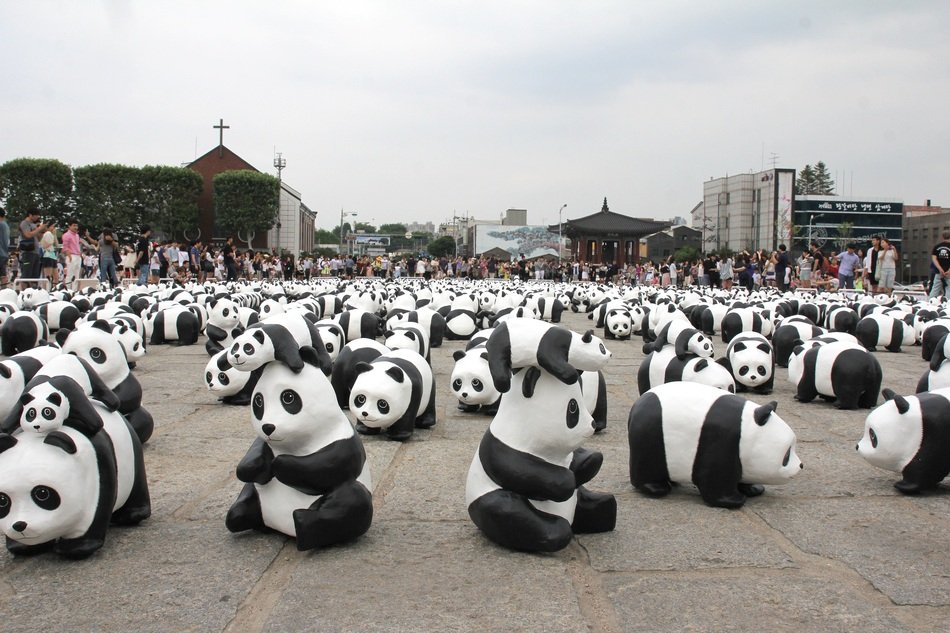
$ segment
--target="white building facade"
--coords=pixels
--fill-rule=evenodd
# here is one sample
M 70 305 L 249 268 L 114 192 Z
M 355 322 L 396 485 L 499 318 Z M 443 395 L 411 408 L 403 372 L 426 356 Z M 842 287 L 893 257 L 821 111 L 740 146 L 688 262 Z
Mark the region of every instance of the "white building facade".
M 279 253 L 289 253 L 297 257 L 304 252 L 309 253 L 313 251 L 316 213 L 311 210 L 302 202 L 300 193 L 282 181 L 281 186 L 278 217 L 275 226 L 268 231 L 267 248 L 274 249 Z

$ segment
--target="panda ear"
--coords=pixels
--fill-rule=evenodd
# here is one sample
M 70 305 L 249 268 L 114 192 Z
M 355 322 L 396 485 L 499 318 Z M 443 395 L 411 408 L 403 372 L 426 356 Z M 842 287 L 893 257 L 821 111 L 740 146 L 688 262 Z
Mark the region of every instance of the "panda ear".
M 531 398 L 533 395 L 538 381 L 541 375 L 540 370 L 532 365 L 531 367 L 527 368 L 523 383 L 522 384 L 522 393 L 525 398 Z
M 261 328 L 256 328 L 252 335 L 254 339 L 256 339 L 259 343 L 263 344 L 265 341 L 265 334 Z
M 61 394 L 55 392 L 50 394 L 47 398 L 48 401 L 57 406 L 62 405 L 63 400 Z
M 458 361 L 465 356 L 465 352 L 461 350 L 456 350 L 453 354 L 453 358 L 456 362 Z
M 75 454 L 77 449 L 75 444 L 70 436 L 60 431 L 53 431 L 48 434 L 44 440 L 44 444 L 46 444 L 57 447 L 69 454 Z
M 886 400 L 893 400 L 900 414 L 902 415 L 908 412 L 910 408 L 909 402 L 902 396 L 897 394 L 889 389 L 884 389 L 882 394 Z
M 693 370 L 698 372 L 703 370 L 707 368 L 709 364 L 707 359 L 703 358 L 696 363 Z
M 213 298 L 215 299 L 211 299 L 208 303 L 208 307 L 212 309 L 214 308 L 218 300 L 219 299 Z
M 18 441 L 14 436 L 7 433 L 0 433 L 0 453 L 1 453 L 12 447 L 16 445 Z
M 792 353 L 797 356 L 798 355 L 803 352 L 805 348 L 804 347 L 803 345 L 796 345 L 793 349 Z
M 764 426 L 767 422 L 772 413 L 777 409 L 777 401 L 772 401 L 767 404 L 757 407 L 754 412 L 753 417 L 758 426 Z
M 593 330 L 587 330 L 582 337 L 582 342 L 586 344 L 591 342 L 593 337 Z
M 731 372 L 732 368 L 730 361 L 727 357 L 722 357 L 714 361 L 724 367 Z
M 742 351 L 746 349 L 747 347 L 744 342 L 737 342 L 733 347 L 734 352 L 735 351 Z
M 388 331 L 384 332 L 383 336 L 388 339 L 390 337 L 394 334 L 393 330 L 386 330 Z
M 372 364 L 360 361 L 354 365 L 353 370 L 356 375 L 371 371 L 373 369 Z
M 772 350 L 770 346 L 766 343 L 765 344 L 764 342 L 757 345 L 757 348 L 761 351 L 767 354 L 771 354 Z
M 55 337 L 56 343 L 61 347 L 64 345 L 66 341 L 72 330 L 65 328 L 57 330 Z
M 7 379 L 11 378 L 12 374 L 11 370 L 7 365 L 0 363 L 0 377 Z
M 93 323 L 92 327 L 103 331 L 111 334 L 111 328 L 108 322 L 102 319 L 98 319 Z

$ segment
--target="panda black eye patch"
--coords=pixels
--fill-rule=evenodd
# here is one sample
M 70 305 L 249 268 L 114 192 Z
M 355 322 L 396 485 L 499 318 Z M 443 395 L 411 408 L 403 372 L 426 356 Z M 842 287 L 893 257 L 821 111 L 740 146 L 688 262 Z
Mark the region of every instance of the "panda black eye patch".
M 99 364 L 103 364 L 106 360 L 104 352 L 98 347 L 95 347 L 90 350 L 90 356 L 95 363 Z
M 52 408 L 48 407 L 44 407 L 42 411 L 42 415 L 44 419 L 49 420 L 53 420 L 56 416 L 55 412 Z
M 264 401 L 263 397 L 260 393 L 256 393 L 253 399 L 252 406 L 253 413 L 255 417 L 259 420 L 263 419 L 264 411 Z
M 288 389 L 282 392 L 280 398 L 281 404 L 287 413 L 294 414 L 299 413 L 302 408 L 302 401 L 299 395 L 296 391 Z
M 575 399 L 571 399 L 568 404 L 567 407 L 566 423 L 568 428 L 572 429 L 576 427 L 579 421 L 579 409 L 577 401 Z
M 9 496 L 4 493 L 0 493 L 0 519 L 6 517 L 10 510 L 12 504 Z
M 479 392 L 483 390 L 483 384 L 478 378 L 472 380 L 472 386 L 474 390 Z
M 219 373 L 218 378 L 219 382 L 223 385 L 228 385 L 230 381 L 227 375 L 227 374 L 223 373 Z
M 35 486 L 31 492 L 31 497 L 37 506 L 45 510 L 52 511 L 59 507 L 61 501 L 58 494 L 54 489 L 44 486 Z
M 462 380 L 460 379 L 456 379 L 453 383 L 452 385 L 454 390 L 457 391 L 461 390 L 462 384 Z

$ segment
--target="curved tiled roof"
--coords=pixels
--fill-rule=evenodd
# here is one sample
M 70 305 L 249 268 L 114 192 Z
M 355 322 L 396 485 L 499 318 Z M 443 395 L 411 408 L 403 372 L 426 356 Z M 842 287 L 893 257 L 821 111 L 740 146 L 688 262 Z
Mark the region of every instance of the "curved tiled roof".
M 656 221 L 649 219 L 635 218 L 610 211 L 605 198 L 601 211 L 590 215 L 575 219 L 569 219 L 564 221 L 563 233 L 568 236 L 585 234 L 615 233 L 645 235 L 671 227 L 671 223 L 667 221 Z M 557 232 L 559 226 L 553 225 L 548 229 Z

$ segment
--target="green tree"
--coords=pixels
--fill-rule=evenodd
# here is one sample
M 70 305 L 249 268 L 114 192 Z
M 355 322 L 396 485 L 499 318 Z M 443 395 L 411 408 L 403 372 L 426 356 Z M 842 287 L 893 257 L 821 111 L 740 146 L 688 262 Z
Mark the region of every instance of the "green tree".
M 71 212 L 71 199 L 73 188 L 73 173 L 69 166 L 55 159 L 17 158 L 0 165 L 0 197 L 11 220 L 21 219 L 29 208 L 37 207 L 44 218 L 53 219 L 60 226 Z
M 335 230 L 331 231 L 323 229 L 315 231 L 315 244 L 332 244 L 339 243 L 339 227 L 335 227 Z
M 678 249 L 674 252 L 674 261 L 678 263 L 689 262 L 701 258 L 701 253 L 697 248 L 690 246 L 685 246 Z
M 832 179 L 826 165 L 821 160 L 813 167 L 807 164 L 799 172 L 796 178 L 796 184 L 795 189 L 796 195 L 834 195 L 835 183 Z
M 187 229 L 195 227 L 198 222 L 198 200 L 203 188 L 203 178 L 196 172 L 189 168 L 168 166 L 146 166 L 141 169 L 141 204 L 143 211 L 143 221 L 151 225 L 153 229 L 159 230 L 169 237 L 182 237 Z
M 442 236 L 428 243 L 427 252 L 434 257 L 440 257 L 450 255 L 454 255 L 456 247 L 455 240 L 450 236 Z
M 389 223 L 383 224 L 379 227 L 379 232 L 383 234 L 396 235 L 403 236 L 407 232 L 406 225 L 399 223 Z
M 837 236 L 834 241 L 840 252 L 843 251 L 852 240 L 854 224 L 853 222 L 841 222 L 837 228 Z
M 120 241 L 125 242 L 133 240 L 138 233 L 141 224 L 148 222 L 145 213 L 141 169 L 115 164 L 97 164 L 89 166 L 78 167 L 73 170 L 75 184 L 74 195 L 76 218 L 83 228 L 87 228 L 94 234 L 107 224 L 112 226 Z
M 254 236 L 271 228 L 276 224 L 279 198 L 279 182 L 275 177 L 252 170 L 238 170 L 219 173 L 213 179 L 213 194 L 216 220 L 219 226 L 247 243 L 250 250 Z
M 356 222 L 354 231 L 362 231 L 370 234 L 377 233 L 376 227 L 371 224 L 367 223 L 360 222 Z

